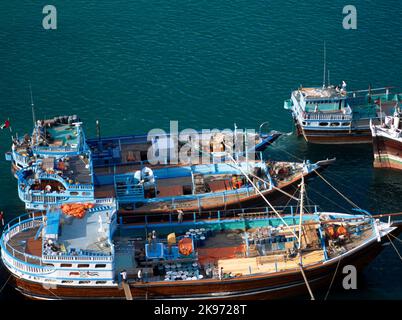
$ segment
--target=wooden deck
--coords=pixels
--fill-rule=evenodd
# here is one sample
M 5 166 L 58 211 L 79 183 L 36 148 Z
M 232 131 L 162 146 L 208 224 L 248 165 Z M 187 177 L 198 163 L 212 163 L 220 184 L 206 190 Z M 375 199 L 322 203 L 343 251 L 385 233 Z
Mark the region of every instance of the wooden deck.
M 24 254 L 27 254 L 39 257 L 43 256 L 42 255 L 42 240 L 34 240 L 34 239 L 39 227 L 28 229 L 13 236 L 7 243 L 7 248 L 12 254 L 14 248 L 14 256 L 19 259 L 23 261 L 25 260 Z M 34 264 L 39 264 L 39 260 L 27 258 L 27 262 Z
M 300 259 L 297 257 L 292 259 L 288 259 L 283 255 L 272 255 L 270 256 L 263 256 L 228 259 L 222 259 L 218 260 L 218 269 L 223 268 L 223 273 L 231 273 L 234 275 L 239 274 L 246 275 L 250 274 L 267 273 L 289 270 L 299 268 Z M 303 265 L 308 265 L 320 262 L 324 260 L 324 254 L 323 250 L 317 250 L 303 254 Z

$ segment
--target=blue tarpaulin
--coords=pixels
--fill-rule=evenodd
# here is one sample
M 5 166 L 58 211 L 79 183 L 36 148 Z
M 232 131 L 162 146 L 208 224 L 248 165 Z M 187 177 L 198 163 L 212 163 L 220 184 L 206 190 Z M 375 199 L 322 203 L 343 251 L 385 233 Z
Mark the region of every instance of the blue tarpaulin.
M 153 244 L 146 244 L 145 249 L 146 253 L 146 257 L 150 259 L 160 259 L 164 257 L 163 250 L 164 252 L 164 248 L 163 243 L 157 243 Z
M 46 215 L 47 219 L 46 227 L 45 230 L 45 234 L 46 238 L 57 238 L 59 231 L 60 218 L 61 214 L 60 210 L 56 210 L 54 211 L 48 211 Z

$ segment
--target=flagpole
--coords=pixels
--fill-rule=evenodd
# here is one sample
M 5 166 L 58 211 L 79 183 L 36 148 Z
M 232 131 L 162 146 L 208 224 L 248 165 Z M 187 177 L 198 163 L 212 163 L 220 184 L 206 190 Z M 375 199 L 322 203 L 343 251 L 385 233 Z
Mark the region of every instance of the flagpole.
M 35 128 L 36 122 L 36 120 L 34 106 L 33 97 L 31 84 L 29 85 L 30 89 L 31 105 L 32 113 L 33 125 Z

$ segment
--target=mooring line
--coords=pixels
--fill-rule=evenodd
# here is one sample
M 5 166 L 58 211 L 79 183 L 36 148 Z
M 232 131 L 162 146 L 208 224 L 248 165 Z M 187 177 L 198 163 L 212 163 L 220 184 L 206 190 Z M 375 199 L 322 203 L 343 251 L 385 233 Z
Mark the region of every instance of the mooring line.
M 397 237 L 394 235 L 390 233 L 389 235 L 391 236 L 399 242 L 402 243 L 402 240 Z
M 395 250 L 399 257 L 402 262 L 402 257 L 398 250 L 391 239 L 388 233 L 387 236 L 391 244 Z
M 11 273 L 8 278 L 4 284 L 3 285 L 1 289 L 0 288 L 0 293 L 1 293 L 10 279 L 11 277 Z
M 334 274 L 329 287 L 327 292 L 324 298 L 324 301 L 327 300 L 329 293 L 332 287 L 334 281 L 336 277 L 337 272 L 341 261 L 342 259 L 342 255 L 341 255 L 339 260 L 338 261 L 337 266 L 335 270 Z

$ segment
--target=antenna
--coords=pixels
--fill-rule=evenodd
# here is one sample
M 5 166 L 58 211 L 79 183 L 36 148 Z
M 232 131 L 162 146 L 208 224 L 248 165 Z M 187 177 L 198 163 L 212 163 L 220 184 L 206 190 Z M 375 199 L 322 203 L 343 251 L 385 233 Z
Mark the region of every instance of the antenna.
M 32 114 L 33 124 L 35 128 L 36 122 L 35 111 L 34 106 L 33 97 L 31 84 L 29 86 L 30 90 L 31 106 L 32 110 Z
M 326 82 L 326 43 L 324 40 L 324 61 L 323 76 L 323 88 L 325 88 Z
M 328 86 L 330 86 L 330 71 L 328 68 Z

